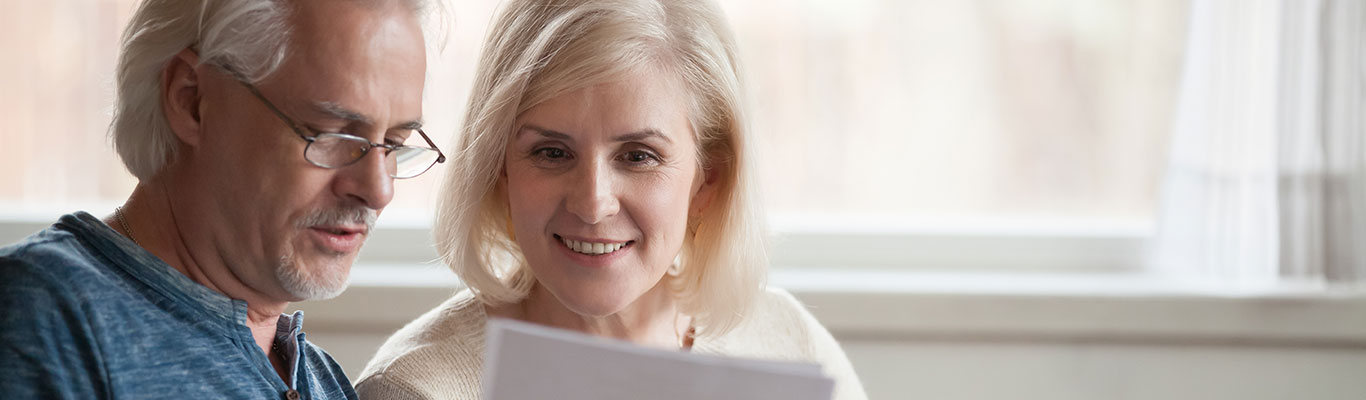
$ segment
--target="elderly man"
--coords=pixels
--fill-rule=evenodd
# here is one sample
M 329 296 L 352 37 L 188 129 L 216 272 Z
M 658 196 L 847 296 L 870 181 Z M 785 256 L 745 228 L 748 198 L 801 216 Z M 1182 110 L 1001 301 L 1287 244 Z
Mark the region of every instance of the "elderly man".
M 393 180 L 421 174 L 445 157 L 420 129 L 426 56 L 421 25 L 426 6 L 417 0 L 147 0 L 136 10 L 124 37 L 117 78 L 118 96 L 112 134 L 119 156 L 140 182 L 124 205 L 103 220 L 82 212 L 63 216 L 51 227 L 0 251 L 0 398 L 355 398 L 351 384 L 330 356 L 303 338 L 301 313 L 281 314 L 289 302 L 333 297 L 344 289 L 349 270 L 377 215 L 393 198 Z

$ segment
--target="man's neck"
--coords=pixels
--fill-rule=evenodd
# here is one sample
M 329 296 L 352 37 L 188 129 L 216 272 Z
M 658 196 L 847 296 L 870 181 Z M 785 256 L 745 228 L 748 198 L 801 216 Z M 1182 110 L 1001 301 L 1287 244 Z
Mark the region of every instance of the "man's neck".
M 248 310 L 246 324 L 251 331 L 256 342 L 267 355 L 271 354 L 279 317 L 290 302 L 272 298 L 242 282 L 212 246 L 213 238 L 200 237 L 197 242 L 187 238 L 199 236 L 184 230 L 181 226 L 195 226 L 192 222 L 181 218 L 177 213 L 177 201 L 168 194 L 175 192 L 155 177 L 151 182 L 140 183 L 129 198 L 121 208 L 122 220 L 116 214 L 105 219 L 106 223 L 120 233 L 133 239 L 146 250 L 195 282 L 230 298 L 246 300 Z

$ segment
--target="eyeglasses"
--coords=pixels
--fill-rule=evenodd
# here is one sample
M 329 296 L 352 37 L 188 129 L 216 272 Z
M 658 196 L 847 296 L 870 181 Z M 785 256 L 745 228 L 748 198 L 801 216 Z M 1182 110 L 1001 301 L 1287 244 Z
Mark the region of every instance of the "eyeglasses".
M 304 158 L 313 165 L 329 169 L 345 167 L 355 163 L 366 156 L 371 149 L 380 148 L 385 149 L 384 162 L 388 176 L 398 179 L 412 178 L 422 174 L 438 163 L 444 163 L 445 156 L 421 129 L 415 129 L 429 147 L 373 143 L 364 138 L 344 133 L 318 132 L 297 123 L 286 115 L 258 91 L 244 76 L 226 64 L 213 64 L 231 75 L 278 117 L 288 125 L 294 133 L 307 142 L 304 151 Z M 306 134 L 305 130 L 313 132 L 313 136 Z

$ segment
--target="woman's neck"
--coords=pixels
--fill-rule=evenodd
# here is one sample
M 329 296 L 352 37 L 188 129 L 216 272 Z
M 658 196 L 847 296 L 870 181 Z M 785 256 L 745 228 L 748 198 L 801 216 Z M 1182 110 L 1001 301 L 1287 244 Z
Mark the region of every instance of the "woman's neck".
M 692 342 L 687 339 L 691 324 L 691 318 L 680 313 L 674 298 L 663 281 L 619 312 L 605 316 L 586 316 L 575 312 L 568 308 L 543 286 L 535 284 L 528 296 L 520 303 L 488 310 L 490 316 L 510 318 L 552 327 L 585 333 L 591 335 L 628 341 L 643 346 L 671 349 L 685 348 Z

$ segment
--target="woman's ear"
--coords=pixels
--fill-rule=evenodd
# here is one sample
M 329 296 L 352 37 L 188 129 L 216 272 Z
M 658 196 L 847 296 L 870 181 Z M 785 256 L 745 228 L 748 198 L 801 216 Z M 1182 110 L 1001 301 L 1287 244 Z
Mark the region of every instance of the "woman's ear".
M 161 103 L 163 113 L 170 128 L 180 141 L 189 147 L 196 147 L 200 140 L 201 126 L 200 109 L 201 91 L 199 71 L 199 56 L 192 50 L 186 47 L 168 62 L 161 72 Z
M 507 190 L 507 179 L 505 174 L 496 181 L 494 189 L 495 195 L 503 207 L 505 222 L 505 229 L 509 239 L 515 243 L 517 239 L 515 227 L 512 219 L 510 197 Z
M 723 169 L 728 169 L 729 165 L 709 165 L 701 168 L 701 181 L 690 202 L 689 215 L 695 217 L 701 216 L 714 200 L 720 185 L 720 174 Z

